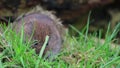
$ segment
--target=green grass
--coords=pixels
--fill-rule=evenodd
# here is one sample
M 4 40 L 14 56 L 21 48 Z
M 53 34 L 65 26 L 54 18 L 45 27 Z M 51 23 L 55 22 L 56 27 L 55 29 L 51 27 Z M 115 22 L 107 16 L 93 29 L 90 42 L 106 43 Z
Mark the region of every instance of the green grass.
M 8 68 L 6 67 L 15 68 L 50 68 L 110 68 L 115 67 L 119 68 L 120 66 L 120 46 L 119 46 L 112 48 L 111 46 L 112 38 L 114 38 L 115 33 L 114 33 L 110 35 L 106 35 L 106 39 L 104 43 L 102 43 L 100 42 L 101 38 L 99 36 L 98 41 L 95 41 L 95 36 L 94 34 L 92 35 L 87 34 L 87 39 L 86 36 L 86 32 L 80 32 L 79 30 L 79 36 L 75 37 L 76 36 L 71 36 L 67 35 L 67 38 L 64 43 L 62 49 L 60 53 L 57 57 L 55 61 L 51 62 L 47 60 L 45 60 L 42 56 L 42 54 L 44 50 L 44 48 L 43 47 L 43 51 L 41 51 L 40 55 L 36 55 L 34 49 L 30 48 L 31 41 L 29 41 L 25 43 L 23 42 L 24 34 L 18 35 L 9 27 L 7 27 L 3 26 L 3 33 L 1 33 L 0 38 L 0 51 L 1 49 L 0 56 L 0 68 Z M 74 30 L 78 30 L 76 29 L 74 28 Z M 116 32 L 115 30 L 114 32 Z
M 108 26 L 108 30 L 106 33 L 105 41 L 103 42 L 101 42 L 101 32 L 98 33 L 99 37 L 97 39 L 96 37 L 96 33 L 92 34 L 88 34 L 89 24 L 88 24 L 85 29 L 87 29 L 80 32 L 77 29 L 72 26 L 70 27 L 79 34 L 78 35 L 77 37 L 69 35 L 68 33 L 66 36 L 66 38 L 63 44 L 61 51 L 54 61 L 45 60 L 42 56 L 47 40 L 50 38 L 48 37 L 46 38 L 46 42 L 45 41 L 44 46 L 40 52 L 40 54 L 38 55 L 36 54 L 34 49 L 30 48 L 30 46 L 32 43 L 32 41 L 28 40 L 27 39 L 26 43 L 24 42 L 23 41 L 24 37 L 24 33 L 22 29 L 21 31 L 23 33 L 18 35 L 12 30 L 10 25 L 7 27 L 3 25 L 0 26 L 2 30 L 1 30 L 2 32 L 0 34 L 0 68 L 120 68 L 120 46 L 119 46 L 116 44 L 113 45 L 117 47 L 113 47 L 112 44 L 113 39 L 118 31 L 117 30 L 117 29 L 119 26 L 120 25 L 116 26 L 116 27 L 112 34 L 109 34 L 110 29 Z

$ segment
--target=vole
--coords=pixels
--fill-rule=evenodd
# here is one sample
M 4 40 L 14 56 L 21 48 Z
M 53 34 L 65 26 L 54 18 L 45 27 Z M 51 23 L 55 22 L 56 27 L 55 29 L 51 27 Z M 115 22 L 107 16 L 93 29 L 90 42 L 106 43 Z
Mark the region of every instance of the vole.
M 20 16 L 14 21 L 13 25 L 13 29 L 18 33 L 21 31 L 22 27 L 23 26 L 25 38 L 29 38 L 28 39 L 32 36 L 32 40 L 36 40 L 38 42 L 34 43 L 35 44 L 30 47 L 35 48 L 36 53 L 39 54 L 40 51 L 42 46 L 43 46 L 44 40 L 45 42 L 45 38 L 48 34 L 49 38 L 49 40 L 45 49 L 44 55 L 48 54 L 47 55 L 47 57 L 49 57 L 53 55 L 57 55 L 60 51 L 62 44 L 63 37 L 64 31 L 64 26 L 62 25 L 60 20 L 50 12 L 42 9 L 39 5 L 39 7 L 37 6 L 38 7 L 29 12 Z M 32 35 L 33 33 L 33 37 Z

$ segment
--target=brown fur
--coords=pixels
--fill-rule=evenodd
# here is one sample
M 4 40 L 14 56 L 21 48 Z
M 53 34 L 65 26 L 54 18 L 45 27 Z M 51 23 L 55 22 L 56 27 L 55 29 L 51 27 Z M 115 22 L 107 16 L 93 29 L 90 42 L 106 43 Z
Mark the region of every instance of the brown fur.
M 48 44 L 45 50 L 44 54 L 45 54 L 50 51 L 53 55 L 56 55 L 60 50 L 61 49 L 63 32 L 62 31 L 63 27 L 60 21 L 51 13 L 42 9 L 42 8 L 39 7 L 35 9 L 34 10 L 19 17 L 18 18 L 14 23 L 14 29 L 18 32 L 20 32 L 21 27 L 22 29 L 21 25 L 22 27 L 22 21 L 24 25 L 25 38 L 30 38 L 30 37 L 32 34 L 33 33 L 32 41 L 33 40 L 37 40 L 37 43 L 34 45 L 31 46 L 34 48 L 35 48 L 37 54 L 39 53 L 43 44 L 45 40 L 46 35 L 48 35 L 50 37 L 48 43 Z M 49 52 L 48 57 L 52 55 Z

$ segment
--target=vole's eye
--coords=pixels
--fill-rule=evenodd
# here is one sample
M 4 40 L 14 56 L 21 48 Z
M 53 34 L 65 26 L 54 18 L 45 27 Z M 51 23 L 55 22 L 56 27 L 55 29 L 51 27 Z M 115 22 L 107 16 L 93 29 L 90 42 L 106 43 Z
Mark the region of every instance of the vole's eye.
M 38 43 L 33 44 L 36 45 L 38 45 Z
M 38 39 L 37 41 L 36 39 L 33 44 L 36 45 L 40 44 L 39 43 Z
M 48 42 L 46 45 L 48 46 Z

